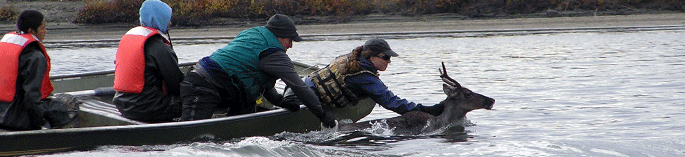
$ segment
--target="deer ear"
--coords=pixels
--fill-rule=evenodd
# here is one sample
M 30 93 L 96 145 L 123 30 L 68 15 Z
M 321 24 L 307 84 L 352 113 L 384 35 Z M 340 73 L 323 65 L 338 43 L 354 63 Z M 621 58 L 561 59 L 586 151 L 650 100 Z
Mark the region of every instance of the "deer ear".
M 456 87 L 445 84 L 442 84 L 442 91 L 446 93 L 444 94 L 447 95 L 449 97 L 454 96 L 458 94 L 459 94 L 459 87 Z
M 443 84 L 443 92 L 447 95 L 449 95 L 450 91 L 449 86 L 445 84 Z

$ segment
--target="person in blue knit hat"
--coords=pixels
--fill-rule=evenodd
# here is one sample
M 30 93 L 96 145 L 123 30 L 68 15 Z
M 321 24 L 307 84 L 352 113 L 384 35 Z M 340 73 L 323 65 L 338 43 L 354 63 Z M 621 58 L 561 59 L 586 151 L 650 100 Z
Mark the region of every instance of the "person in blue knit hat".
M 114 88 L 116 91 L 113 102 L 124 117 L 135 120 L 147 122 L 168 122 L 181 116 L 181 105 L 179 100 L 180 90 L 180 83 L 183 79 L 184 75 L 179 68 L 177 56 L 174 50 L 168 34 L 169 28 L 171 24 L 172 9 L 164 2 L 157 0 L 147 0 L 140 6 L 140 21 L 141 25 L 130 29 L 121 39 L 116 54 Z

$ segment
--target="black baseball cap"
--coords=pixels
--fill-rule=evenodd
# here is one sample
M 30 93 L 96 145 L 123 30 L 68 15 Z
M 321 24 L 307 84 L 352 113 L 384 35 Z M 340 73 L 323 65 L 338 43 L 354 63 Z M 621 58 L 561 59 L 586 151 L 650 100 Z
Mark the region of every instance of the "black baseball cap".
M 397 53 L 392 50 L 391 49 L 386 41 L 382 39 L 376 38 L 375 39 L 371 39 L 367 41 L 366 42 L 364 45 L 364 50 L 368 50 L 369 49 L 375 52 L 380 52 L 385 54 L 386 55 L 393 57 L 399 56 Z

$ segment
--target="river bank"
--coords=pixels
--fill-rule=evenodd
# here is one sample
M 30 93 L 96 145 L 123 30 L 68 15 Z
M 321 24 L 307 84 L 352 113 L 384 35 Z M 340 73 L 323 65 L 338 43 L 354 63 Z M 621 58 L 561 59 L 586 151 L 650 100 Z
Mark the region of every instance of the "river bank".
M 381 33 L 422 32 L 461 31 L 502 30 L 533 29 L 578 28 L 622 27 L 653 26 L 685 25 L 685 13 L 672 13 L 668 14 L 651 14 L 627 15 L 572 17 L 538 18 L 494 19 L 476 20 L 464 20 L 434 15 L 423 18 L 375 15 L 369 15 L 360 20 L 339 24 L 320 24 L 298 25 L 298 31 L 302 36 L 328 34 L 358 34 Z M 82 25 L 70 23 L 50 23 L 48 35 L 45 39 L 49 41 L 64 40 L 87 40 L 118 39 L 133 26 L 124 24 L 90 25 Z M 233 37 L 246 28 L 262 25 L 266 22 L 237 26 L 224 26 L 171 28 L 170 33 L 171 38 L 214 37 Z M 13 30 L 13 26 L 6 26 L 1 27 L 4 31 Z
M 346 23 L 304 22 L 297 26 L 299 33 L 304 36 L 327 34 L 363 34 L 386 33 L 435 32 L 458 31 L 507 30 L 532 29 L 584 28 L 615 27 L 658 26 L 685 25 L 685 13 L 658 13 L 648 12 L 644 14 L 622 15 L 588 16 L 551 17 L 543 15 L 526 15 L 519 18 L 496 18 L 474 19 L 455 14 L 436 14 L 417 16 L 409 16 L 374 14 L 356 17 Z M 87 41 L 98 40 L 117 40 L 129 29 L 136 25 L 128 23 L 89 25 L 71 23 L 80 9 L 85 6 L 85 2 L 66 0 L 62 1 L 20 2 L 13 2 L 14 7 L 38 10 L 46 14 L 48 25 L 48 34 L 45 42 L 56 41 L 62 41 L 83 40 Z M 267 21 L 242 21 L 233 24 L 195 27 L 172 27 L 170 33 L 171 38 L 222 37 L 232 37 L 247 28 L 264 25 Z M 15 31 L 15 23 L 4 22 L 0 24 L 0 31 L 6 32 Z M 312 17 L 294 17 L 294 21 L 303 21 L 303 19 Z

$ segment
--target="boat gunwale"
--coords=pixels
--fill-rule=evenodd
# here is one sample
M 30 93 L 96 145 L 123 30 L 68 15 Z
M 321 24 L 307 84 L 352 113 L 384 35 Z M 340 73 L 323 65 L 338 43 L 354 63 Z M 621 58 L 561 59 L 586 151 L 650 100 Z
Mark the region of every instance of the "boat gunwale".
M 212 125 L 216 124 L 255 119 L 261 117 L 265 117 L 291 113 L 292 112 L 285 109 L 279 108 L 278 109 L 274 109 L 260 112 L 245 114 L 224 117 L 214 118 L 199 120 L 189 121 L 171 122 L 159 123 L 137 124 L 130 125 L 110 126 L 101 126 L 91 127 L 77 128 L 55 129 L 38 130 L 24 131 L 13 131 L 0 133 L 0 137 L 5 136 L 17 136 L 38 134 L 55 133 L 77 133 L 86 132 L 107 131 L 111 131 L 126 130 L 130 131 L 134 129 L 139 130 L 147 130 L 175 128 L 192 127 L 198 127 L 204 125 Z M 301 105 L 300 107 L 300 111 L 305 110 L 305 106 Z
M 94 76 L 107 75 L 112 75 L 114 74 L 114 70 L 105 70 L 103 71 L 89 72 L 72 74 L 68 74 L 52 76 L 49 78 L 52 80 L 68 79 Z M 298 66 L 303 67 L 306 69 L 318 69 L 318 65 L 309 65 L 299 62 L 295 61 L 291 61 L 294 65 Z M 181 63 L 180 62 L 179 67 L 184 67 L 191 66 L 197 63 L 198 62 L 184 62 L 186 63 Z

